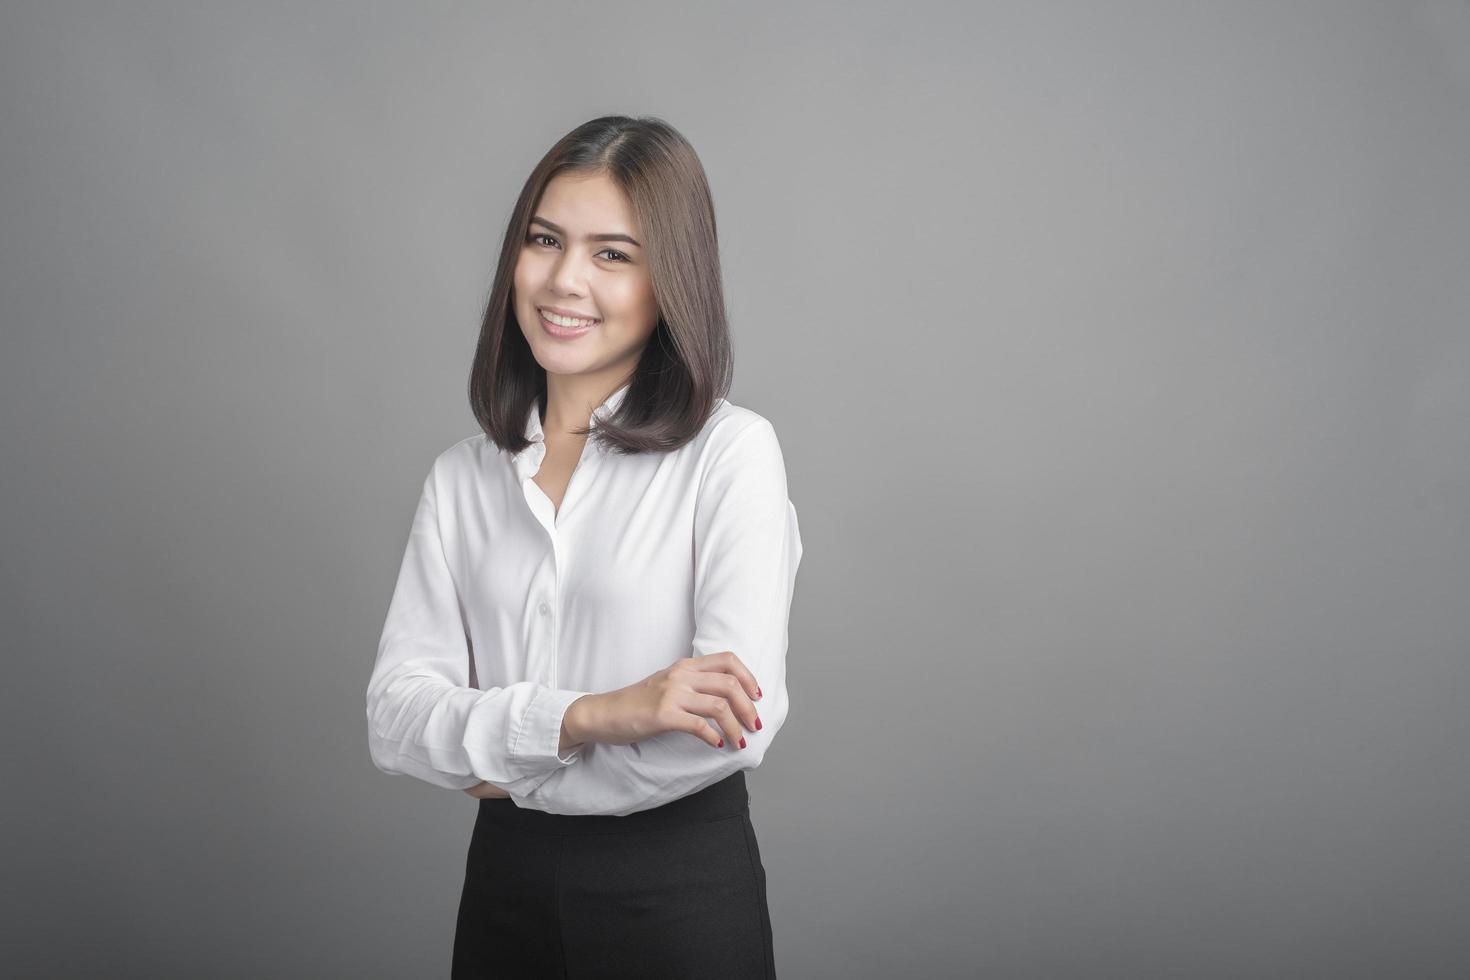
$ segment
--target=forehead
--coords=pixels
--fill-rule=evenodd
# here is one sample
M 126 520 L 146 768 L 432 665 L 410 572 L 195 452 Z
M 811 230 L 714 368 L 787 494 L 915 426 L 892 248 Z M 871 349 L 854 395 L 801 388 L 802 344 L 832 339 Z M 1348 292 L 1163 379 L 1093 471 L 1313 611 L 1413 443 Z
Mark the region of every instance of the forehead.
M 579 175 L 565 173 L 556 175 L 544 188 L 535 213 L 547 218 L 576 235 L 623 232 L 638 238 L 640 230 L 631 202 L 618 184 L 605 174 Z

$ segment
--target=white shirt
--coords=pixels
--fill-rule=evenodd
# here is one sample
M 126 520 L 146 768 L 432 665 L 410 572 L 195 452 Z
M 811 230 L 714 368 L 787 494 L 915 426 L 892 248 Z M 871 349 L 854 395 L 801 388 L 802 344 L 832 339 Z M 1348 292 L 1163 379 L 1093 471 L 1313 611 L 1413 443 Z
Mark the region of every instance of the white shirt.
M 485 781 L 506 789 L 517 806 L 555 813 L 623 815 L 665 804 L 760 763 L 789 711 L 785 677 L 789 613 L 802 546 L 777 435 L 765 417 L 722 399 L 696 438 L 675 452 L 619 456 L 588 436 L 558 512 L 533 478 L 547 452 L 538 410 L 533 403 L 524 432 L 532 443 L 519 454 L 506 453 L 480 432 L 438 455 L 423 486 L 367 688 L 370 756 L 378 769 L 458 791 Z M 625 687 L 685 657 L 732 650 L 753 673 L 763 695 L 755 704 L 763 729 L 743 732 L 748 747 L 716 747 L 687 732 L 664 732 L 627 746 L 588 741 L 560 754 L 562 717 L 576 697 Z M 593 411 L 593 420 L 615 410 L 629 388 L 626 383 Z

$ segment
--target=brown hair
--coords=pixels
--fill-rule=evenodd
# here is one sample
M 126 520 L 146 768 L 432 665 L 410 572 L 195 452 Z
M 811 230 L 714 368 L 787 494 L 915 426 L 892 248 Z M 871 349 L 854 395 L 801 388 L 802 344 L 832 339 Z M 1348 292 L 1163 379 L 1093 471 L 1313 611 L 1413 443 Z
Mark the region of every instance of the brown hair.
M 511 301 L 515 267 L 537 203 L 550 179 L 561 173 L 606 174 L 625 191 L 639 223 L 659 316 L 617 412 L 577 433 L 601 438 L 608 449 L 625 453 L 675 450 L 695 437 L 729 388 L 733 367 L 721 276 L 713 201 L 703 168 L 691 144 L 670 125 L 657 117 L 604 116 L 581 124 L 558 141 L 534 168 L 521 192 L 508 223 L 471 370 L 469 397 L 475 417 L 492 442 L 511 453 L 526 448 L 525 423 L 533 404 L 545 405 L 546 378 L 519 327 Z

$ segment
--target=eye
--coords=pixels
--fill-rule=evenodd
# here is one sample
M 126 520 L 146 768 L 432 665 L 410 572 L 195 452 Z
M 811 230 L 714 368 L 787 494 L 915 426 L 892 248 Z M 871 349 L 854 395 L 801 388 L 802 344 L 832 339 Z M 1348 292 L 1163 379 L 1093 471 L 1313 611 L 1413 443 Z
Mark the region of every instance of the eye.
M 533 244 L 541 244 L 541 239 L 545 239 L 549 243 L 555 244 L 556 240 L 553 236 L 543 233 L 536 233 L 532 232 L 527 237 L 527 242 Z M 607 254 L 614 257 L 613 261 L 625 263 L 631 262 L 631 259 L 624 254 L 616 250 L 608 248 L 601 251 L 597 254 Z

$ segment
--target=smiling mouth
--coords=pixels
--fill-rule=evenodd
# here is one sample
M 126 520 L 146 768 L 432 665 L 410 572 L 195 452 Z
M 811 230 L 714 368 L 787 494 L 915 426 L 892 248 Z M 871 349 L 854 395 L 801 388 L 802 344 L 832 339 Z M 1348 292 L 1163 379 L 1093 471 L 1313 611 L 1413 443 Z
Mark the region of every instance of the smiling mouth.
M 543 310 L 539 310 L 538 317 L 544 331 L 555 339 L 574 339 L 582 336 L 589 332 L 599 321 L 574 320 L 569 322 L 584 324 L 580 326 L 565 326 L 556 321 L 567 322 L 565 318 L 558 317 L 554 320 Z
M 538 308 L 538 312 L 547 319 L 559 326 L 570 329 L 579 329 L 583 327 L 593 325 L 600 322 L 600 318 L 563 314 L 547 308 Z

